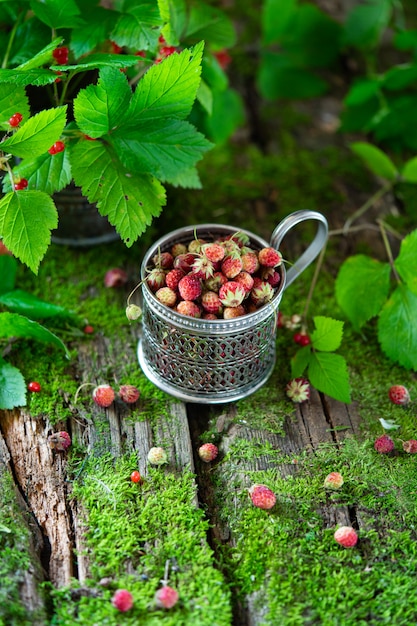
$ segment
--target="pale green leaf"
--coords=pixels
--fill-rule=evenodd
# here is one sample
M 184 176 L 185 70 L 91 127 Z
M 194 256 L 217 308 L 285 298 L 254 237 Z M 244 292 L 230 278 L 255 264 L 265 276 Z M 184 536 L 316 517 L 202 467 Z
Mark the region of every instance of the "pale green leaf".
M 0 84 L 0 127 L 2 130 L 9 131 L 10 129 L 8 122 L 11 116 L 17 112 L 21 113 L 23 117 L 22 124 L 29 118 L 30 114 L 29 100 L 23 87 L 16 87 L 16 84 L 6 83 Z
M 56 80 L 57 76 L 56 72 L 46 69 L 39 68 L 37 69 L 22 70 L 16 69 L 0 69 L 0 83 L 10 83 L 17 87 L 23 87 L 28 85 L 41 86 L 53 83 Z
M 80 141 L 72 150 L 72 166 L 74 179 L 77 185 L 81 187 L 85 196 L 92 202 L 96 202 L 101 214 L 108 216 L 110 223 L 114 225 L 127 246 L 131 246 L 150 224 L 153 218 L 158 216 L 165 202 L 165 191 L 159 181 L 148 175 L 135 175 L 126 170 L 118 161 L 115 155 L 110 148 L 98 142 Z
M 329 352 L 337 350 L 340 346 L 343 335 L 343 322 L 329 317 L 321 316 L 315 316 L 313 319 L 316 329 L 311 333 L 311 338 L 312 344 L 315 350 L 319 350 Z
M 45 343 L 49 343 L 63 350 L 68 358 L 69 353 L 65 345 L 60 338 L 39 323 L 19 314 L 15 313 L 4 312 L 0 314 L 0 337 L 7 338 L 13 337 L 18 338 L 33 339 Z
M 358 329 L 379 313 L 389 294 L 391 269 L 389 264 L 380 262 L 365 255 L 356 255 L 347 258 L 340 268 L 335 285 L 335 293 L 338 304 L 356 329 Z
M 398 363 L 407 369 L 412 369 L 417 371 L 417 294 L 413 293 L 404 285 L 399 285 L 393 293 L 383 308 L 378 320 L 378 338 L 383 352 L 393 361 Z
M 19 369 L 7 363 L 0 356 L 0 410 L 10 410 L 16 407 L 23 406 L 26 404 L 26 388 L 25 381 Z M 3 527 L 2 531 L 6 532 Z
M 389 157 L 381 150 L 371 144 L 364 142 L 357 142 L 350 145 L 352 151 L 360 157 L 371 171 L 376 175 L 393 182 L 398 178 L 399 173 L 396 167 Z
M 292 378 L 297 378 L 302 376 L 307 368 L 311 360 L 312 352 L 310 346 L 306 346 L 297 350 L 297 351 L 291 360 L 291 374 Z
M 42 111 L 32 117 L 25 123 L 11 136 L 2 142 L 2 148 L 4 152 L 8 152 L 21 158 L 33 158 L 45 152 L 60 138 L 66 122 L 66 114 L 67 106 L 64 106 Z
M 413 183 L 417 183 L 417 157 L 413 157 L 406 162 L 401 172 L 401 179 L 406 182 Z
M 157 44 L 159 34 L 159 30 L 162 25 L 162 21 L 156 0 L 138 0 L 135 5 L 128 8 L 126 13 L 121 14 L 111 34 L 111 38 L 120 45 L 139 50 L 145 50 L 154 49 Z
M 414 230 L 403 239 L 401 243 L 400 251 L 395 261 L 395 267 L 401 277 L 413 293 L 417 295 L 417 230 Z
M 138 84 L 125 119 L 130 122 L 164 119 L 171 117 L 185 119 L 189 114 L 195 99 L 200 82 L 201 65 L 204 43 L 201 42 L 191 49 L 186 49 L 178 54 L 172 54 L 158 64 L 153 65 L 145 74 Z
M 0 198 L 0 234 L 6 247 L 35 273 L 38 272 L 39 265 L 46 252 L 51 240 L 51 230 L 57 227 L 58 220 L 57 211 L 53 202 L 49 195 L 43 192 L 35 190 L 25 190 L 16 192 L 11 192 Z
M 30 59 L 20 65 L 16 69 L 21 70 L 31 70 L 35 68 L 38 68 L 45 64 L 49 64 L 53 58 L 52 54 L 55 49 L 63 43 L 63 37 L 58 37 L 60 38 L 56 38 Z
M 53 29 L 66 28 L 73 28 L 77 27 L 83 23 L 79 8 L 74 0 L 48 0 L 46 3 L 45 0 L 31 0 L 30 5 L 37 18 Z
M 351 403 L 349 378 L 346 361 L 341 355 L 328 352 L 313 352 L 308 369 L 308 378 L 311 384 L 319 391 L 341 402 L 347 403 Z

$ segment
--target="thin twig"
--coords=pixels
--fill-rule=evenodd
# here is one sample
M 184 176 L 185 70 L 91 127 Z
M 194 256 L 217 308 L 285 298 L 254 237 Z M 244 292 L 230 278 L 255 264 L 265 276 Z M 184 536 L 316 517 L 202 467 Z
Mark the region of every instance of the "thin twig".
M 383 196 L 392 189 L 392 182 L 389 182 L 374 193 L 358 210 L 354 212 L 348 220 L 346 220 L 344 227 L 344 234 L 348 234 L 347 233 L 351 227 L 351 224 L 355 221 L 374 205 L 377 200 Z

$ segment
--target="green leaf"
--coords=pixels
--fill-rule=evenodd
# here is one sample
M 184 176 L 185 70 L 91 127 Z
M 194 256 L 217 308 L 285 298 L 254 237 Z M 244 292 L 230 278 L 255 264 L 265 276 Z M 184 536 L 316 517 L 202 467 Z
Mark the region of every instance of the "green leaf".
M 379 313 L 388 296 L 390 285 L 390 277 L 391 269 L 389 263 L 382 263 L 365 255 L 355 255 L 350 257 L 342 264 L 336 280 L 335 291 L 337 302 L 357 330 L 373 317 Z
M 67 106 L 64 106 L 42 111 L 31 118 L 24 124 L 11 136 L 1 143 L 3 151 L 8 152 L 21 158 L 33 158 L 45 152 L 60 138 L 66 122 L 66 114 Z
M 262 43 L 267 46 L 274 43 L 279 42 L 284 33 L 289 31 L 298 7 L 296 0 L 265 0 L 262 9 Z
M 351 403 L 349 377 L 346 362 L 344 358 L 337 354 L 326 352 L 313 352 L 309 365 L 308 372 L 308 377 L 311 384 L 318 390 L 341 402 L 347 403 Z
M 169 117 L 184 119 L 189 115 L 200 83 L 201 65 L 204 43 L 200 42 L 192 49 L 185 49 L 179 54 L 173 54 L 169 56 L 162 62 L 151 67 L 139 82 L 124 120 L 133 123 L 140 121 L 165 119 Z
M 46 69 L 39 68 L 39 69 L 24 70 L 14 69 L 0 69 L 0 83 L 11 83 L 17 87 L 23 87 L 28 85 L 43 86 L 55 82 L 57 76 L 56 72 Z
M 381 36 L 389 22 L 392 10 L 392 5 L 391 0 L 365 0 L 364 2 L 354 7 L 347 16 L 344 23 L 344 40 L 345 44 L 364 49 L 376 46 L 379 42 Z
M 50 196 L 43 192 L 34 190 L 11 192 L 0 198 L 0 233 L 7 248 L 36 274 L 40 263 L 51 241 L 51 230 L 57 227 L 58 220 L 56 208 Z
M 323 316 L 315 316 L 313 320 L 316 328 L 311 335 L 312 344 L 315 350 L 319 350 L 329 352 L 337 350 L 341 345 L 343 334 L 343 322 L 338 320 Z
M 293 65 L 284 57 L 284 53 L 278 54 L 274 52 L 266 51 L 262 55 L 258 78 L 258 86 L 261 93 L 267 100 L 273 100 L 278 98 L 289 99 L 300 99 L 317 97 L 325 93 L 328 89 L 326 81 L 317 76 L 307 69 L 297 67 Z
M 179 120 L 159 120 L 154 120 L 128 128 L 120 128 L 111 135 L 110 140 L 124 167 L 136 173 L 149 173 L 155 175 L 159 180 L 169 182 L 177 177 L 180 172 L 194 166 L 212 146 L 192 125 L 185 121 Z
M 227 89 L 220 92 L 213 92 L 213 110 L 211 115 L 206 116 L 203 126 L 203 130 L 210 140 L 212 140 L 217 146 L 228 140 L 238 127 L 245 123 L 245 109 L 241 97 L 238 92 L 232 89 Z
M 23 117 L 23 122 L 29 118 L 30 112 L 29 101 L 24 88 L 17 88 L 15 84 L 5 83 L 0 85 L 0 127 L 2 130 L 9 131 L 10 127 L 8 121 L 13 114 L 17 112 L 21 113 Z
M 236 34 L 234 26 L 232 22 L 223 11 L 213 6 L 207 4 L 199 0 L 199 3 L 190 3 L 186 29 L 182 36 L 186 42 L 195 43 L 199 41 L 208 41 L 213 49 L 218 49 L 229 48 L 235 45 L 236 41 Z
M 409 290 L 405 285 L 399 285 L 393 293 L 383 308 L 378 320 L 378 338 L 383 352 L 392 360 L 398 363 L 407 369 L 417 370 L 417 295 Z
M 60 338 L 39 323 L 16 313 L 5 312 L 0 314 L 0 337 L 7 338 L 15 337 L 18 338 L 33 339 L 45 343 L 49 343 L 63 350 L 69 359 L 69 353 L 66 347 Z
M 202 186 L 197 169 L 195 168 L 191 168 L 187 170 L 182 170 L 178 173 L 176 177 L 171 177 L 170 184 L 175 187 L 179 187 L 191 189 L 202 189 Z
M 15 258 L 7 254 L 2 254 L 0 257 L 0 274 L 1 278 L 0 285 L 0 294 L 6 293 L 14 289 L 17 267 L 17 262 Z
M 400 276 L 412 292 L 417 295 L 417 229 L 405 236 L 401 243 L 400 251 L 395 261 L 395 267 Z
M 26 388 L 25 381 L 19 369 L 7 363 L 0 356 L 0 410 L 10 410 L 16 407 L 23 406 L 26 404 Z
M 81 131 L 93 138 L 99 137 L 116 128 L 127 111 L 132 93 L 125 75 L 116 69 L 107 67 L 101 70 L 98 83 L 80 91 L 74 101 L 74 116 Z
M 178 46 L 182 37 L 186 30 L 187 14 L 187 8 L 184 0 L 176 0 L 174 4 L 169 0 L 158 0 L 158 4 L 161 17 L 164 23 L 161 33 L 169 45 Z
M 38 68 L 47 63 L 51 62 L 53 58 L 52 53 L 55 49 L 57 47 L 63 42 L 63 37 L 58 37 L 60 38 L 56 38 L 30 59 L 27 61 L 19 65 L 17 69 L 21 71 L 24 70 L 31 70 L 35 68 Z
M 114 225 L 127 246 L 131 246 L 150 224 L 153 218 L 159 215 L 162 207 L 165 203 L 165 191 L 161 184 L 153 176 L 132 174 L 123 167 L 109 146 L 105 146 L 100 142 L 84 141 L 78 142 L 71 150 L 72 168 L 75 183 L 82 188 L 83 194 L 92 202 L 96 202 L 101 214 L 107 215 L 110 223 Z
M 413 157 L 406 162 L 401 172 L 401 180 L 411 183 L 417 183 L 417 157 Z
M 25 159 L 19 164 L 12 169 L 15 176 L 28 179 L 28 189 L 38 189 L 43 191 L 48 194 L 52 194 L 62 189 L 68 185 L 72 178 L 68 151 L 67 149 L 54 155 L 50 155 L 48 151 L 35 159 Z M 3 186 L 3 191 L 11 191 L 10 179 L 5 179 Z
M 122 69 L 132 66 L 138 63 L 138 57 L 134 55 L 127 55 L 107 53 L 96 53 L 94 54 L 88 55 L 83 59 L 79 60 L 77 64 L 52 66 L 50 67 L 56 71 L 70 71 L 73 75 L 83 72 L 110 67 Z
M 349 107 L 363 104 L 378 94 L 381 86 L 379 80 L 375 79 L 361 79 L 352 86 L 344 100 L 344 104 Z
M 360 157 L 374 174 L 381 177 L 394 182 L 399 175 L 399 173 L 396 167 L 389 157 L 381 150 L 375 146 L 365 142 L 357 142 L 350 145 L 352 151 Z
M 213 95 L 212 91 L 205 81 L 201 80 L 197 94 L 197 99 L 200 104 L 210 116 L 212 112 L 213 102 Z
M 383 85 L 386 89 L 393 90 L 398 90 L 403 89 L 415 83 L 417 76 L 417 65 L 408 63 L 408 64 L 397 65 L 386 72 L 383 81 Z
M 72 51 L 77 59 L 84 55 L 88 54 L 104 41 L 109 40 L 109 34 L 114 23 L 114 12 L 100 7 L 93 7 L 83 12 L 84 24 L 78 28 L 74 29 L 71 34 L 70 47 Z
M 83 23 L 80 17 L 80 11 L 75 1 L 73 0 L 48 0 L 46 3 L 45 0 L 31 0 L 30 5 L 37 18 L 53 29 L 66 28 L 75 28 Z
M 128 7 L 127 12 L 120 15 L 110 37 L 121 46 L 125 46 L 139 50 L 145 50 L 154 49 L 157 44 L 160 28 L 162 25 L 162 21 L 156 0 L 139 0 L 134 6 Z
M 291 374 L 292 378 L 297 378 L 302 376 L 309 365 L 312 357 L 312 351 L 310 346 L 306 346 L 297 350 L 296 354 L 292 357 L 291 362 Z
M 18 313 L 34 320 L 41 320 L 55 317 L 70 320 L 74 322 L 78 319 L 73 313 L 61 306 L 46 302 L 29 293 L 18 289 L 0 295 L 0 304 L 4 306 L 14 313 Z

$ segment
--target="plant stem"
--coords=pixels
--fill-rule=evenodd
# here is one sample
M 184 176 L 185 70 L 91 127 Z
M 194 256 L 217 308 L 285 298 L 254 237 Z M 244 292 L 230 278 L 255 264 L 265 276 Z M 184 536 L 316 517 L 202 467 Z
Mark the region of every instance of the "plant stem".
M 382 220 L 378 220 L 378 223 L 383 241 L 387 254 L 390 266 L 391 266 L 394 276 L 398 284 L 402 282 L 398 273 L 395 267 L 394 260 L 391 249 L 387 234 L 385 225 Z
M 374 193 L 358 210 L 354 212 L 350 218 L 346 221 L 343 228 L 344 234 L 346 234 L 350 228 L 352 223 L 366 212 L 379 198 L 383 197 L 386 193 L 392 189 L 392 182 L 389 182 Z
M 305 308 L 302 314 L 302 318 L 305 324 L 307 318 L 308 312 L 312 297 L 318 278 L 323 262 L 325 253 L 327 248 L 327 243 L 322 249 L 319 255 L 316 265 L 314 273 L 310 287 L 306 300 Z
M 15 23 L 14 24 L 10 34 L 5 54 L 3 58 L 2 67 L 1 65 L 2 69 L 3 69 L 7 68 L 9 57 L 15 36 L 18 28 L 20 24 L 21 19 L 23 15 L 22 11 L 18 16 Z

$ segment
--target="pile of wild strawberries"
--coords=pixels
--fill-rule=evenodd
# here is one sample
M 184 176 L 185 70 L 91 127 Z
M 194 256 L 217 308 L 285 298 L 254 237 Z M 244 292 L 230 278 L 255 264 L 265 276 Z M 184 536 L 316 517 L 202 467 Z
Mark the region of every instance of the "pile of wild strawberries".
M 255 311 L 271 300 L 281 279 L 281 274 L 277 269 L 282 263 L 281 253 L 270 246 L 257 250 L 249 246 L 249 239 L 245 234 L 237 233 L 211 241 L 195 238 L 187 244 L 181 243 L 174 244 L 169 251 L 159 252 L 152 257 L 152 267 L 147 270 L 146 283 L 159 301 L 179 313 L 190 317 L 206 319 L 232 319 Z

